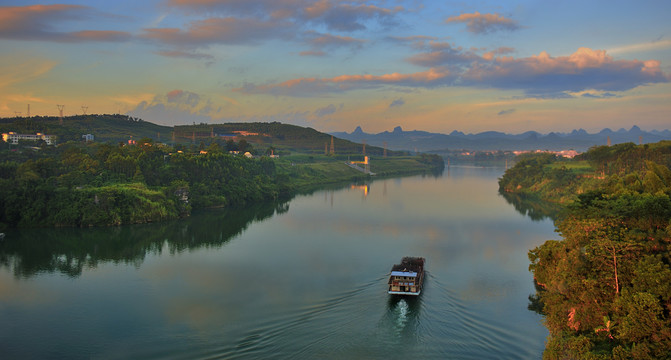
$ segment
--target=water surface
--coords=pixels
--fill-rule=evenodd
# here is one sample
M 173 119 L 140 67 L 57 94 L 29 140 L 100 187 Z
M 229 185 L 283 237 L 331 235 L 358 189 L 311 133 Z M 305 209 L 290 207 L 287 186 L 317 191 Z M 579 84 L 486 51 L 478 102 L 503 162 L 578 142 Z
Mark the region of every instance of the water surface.
M 81 358 L 114 359 L 124 358 L 229 359 L 286 358 L 297 359 L 361 358 L 380 359 L 414 357 L 420 359 L 540 359 L 547 334 L 540 315 L 528 310 L 528 296 L 534 292 L 526 251 L 555 236 L 552 221 L 546 218 L 530 218 L 516 211 L 496 190 L 503 168 L 452 167 L 441 176 L 419 176 L 385 180 L 314 192 L 281 204 L 264 204 L 231 211 L 203 211 L 183 221 L 102 229 L 49 229 L 10 231 L 0 247 L 0 351 L 5 359 Z M 425 256 L 428 275 L 422 295 L 417 298 L 397 298 L 386 295 L 386 283 L 390 268 L 404 256 Z

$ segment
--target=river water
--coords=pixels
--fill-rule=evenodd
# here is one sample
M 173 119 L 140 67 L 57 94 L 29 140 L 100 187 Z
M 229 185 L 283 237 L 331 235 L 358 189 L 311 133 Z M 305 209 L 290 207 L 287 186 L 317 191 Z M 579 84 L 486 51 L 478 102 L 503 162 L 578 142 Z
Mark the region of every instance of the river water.
M 10 230 L 0 246 L 0 355 L 1 359 L 164 359 L 344 359 L 484 359 L 540 359 L 547 334 L 540 315 L 526 309 L 534 289 L 526 252 L 547 240 L 557 238 L 552 221 L 541 216 L 532 218 L 519 212 L 497 193 L 497 180 L 504 168 L 451 167 L 440 176 L 413 176 L 316 191 L 281 204 L 264 204 L 231 211 L 202 211 L 182 221 L 101 229 L 52 229 Z M 420 297 L 398 298 L 386 294 L 389 269 L 404 256 L 425 256 L 427 273 L 424 290 Z

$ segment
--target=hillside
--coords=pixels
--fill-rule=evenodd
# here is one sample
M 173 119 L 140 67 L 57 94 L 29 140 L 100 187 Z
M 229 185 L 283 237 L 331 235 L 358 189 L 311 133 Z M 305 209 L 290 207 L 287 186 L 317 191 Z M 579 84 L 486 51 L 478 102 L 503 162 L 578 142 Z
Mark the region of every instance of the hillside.
M 243 139 L 248 143 L 260 154 L 265 153 L 267 149 L 272 148 L 280 154 L 297 153 L 323 154 L 331 149 L 331 136 L 313 129 L 276 122 L 268 123 L 235 123 L 184 125 L 172 127 L 159 125 L 124 115 L 106 115 L 80 115 L 64 117 L 62 126 L 58 117 L 4 118 L 0 119 L 0 133 L 14 132 L 21 133 L 41 133 L 58 136 L 58 144 L 70 141 L 81 141 L 84 134 L 93 134 L 96 142 L 117 143 L 148 138 L 156 142 L 172 145 L 179 144 L 186 145 L 207 146 L 214 143 L 224 146 L 229 139 L 238 142 Z M 334 137 L 333 142 L 335 154 L 362 154 L 363 146 L 354 142 Z M 366 154 L 382 156 L 385 152 L 382 147 L 366 146 Z M 405 151 L 387 151 L 388 156 L 408 155 Z
M 124 115 L 112 114 L 95 114 L 91 115 L 80 115 L 64 117 L 62 126 L 58 117 L 47 117 L 35 116 L 28 118 L 24 117 L 14 118 L 0 118 L 0 133 L 6 133 L 11 131 L 19 133 L 33 133 L 40 132 L 45 134 L 56 135 L 59 143 L 82 140 L 82 134 L 94 134 L 95 141 L 112 143 L 125 142 L 131 139 L 150 138 L 160 142 L 171 139 L 173 131 L 171 127 L 159 125 Z
M 596 147 L 574 160 L 560 160 L 549 154 L 527 156 L 506 172 L 499 182 L 501 191 L 518 195 L 534 195 L 539 198 L 564 204 L 564 210 L 555 223 L 562 240 L 549 240 L 528 253 L 537 292 L 529 297 L 529 309 L 541 313 L 549 333 L 543 359 L 668 359 L 671 353 L 671 246 L 671 141 L 636 146 L 630 143 L 613 146 Z
M 236 123 L 191 125 L 175 126 L 175 142 L 225 142 L 233 137 L 237 140 L 242 139 L 253 144 L 255 148 L 264 150 L 271 147 L 280 152 L 294 152 L 318 154 L 323 154 L 330 151 L 332 135 L 322 133 L 314 129 L 276 122 L 266 123 Z M 334 136 L 333 141 L 335 154 L 361 154 L 363 150 L 362 144 L 339 138 Z M 366 149 L 366 155 L 384 155 L 384 148 L 368 145 Z M 387 155 L 391 156 L 400 155 L 407 155 L 407 152 L 393 151 L 387 151 Z

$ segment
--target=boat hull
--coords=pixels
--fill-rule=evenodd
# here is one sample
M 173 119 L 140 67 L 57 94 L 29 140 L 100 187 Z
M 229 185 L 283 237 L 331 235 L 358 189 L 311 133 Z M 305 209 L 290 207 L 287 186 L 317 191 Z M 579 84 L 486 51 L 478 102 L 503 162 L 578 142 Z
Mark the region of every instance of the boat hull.
M 415 292 L 394 291 L 388 291 L 388 294 L 393 295 L 403 295 L 416 296 L 420 295 L 421 291 L 420 289 L 419 291 Z

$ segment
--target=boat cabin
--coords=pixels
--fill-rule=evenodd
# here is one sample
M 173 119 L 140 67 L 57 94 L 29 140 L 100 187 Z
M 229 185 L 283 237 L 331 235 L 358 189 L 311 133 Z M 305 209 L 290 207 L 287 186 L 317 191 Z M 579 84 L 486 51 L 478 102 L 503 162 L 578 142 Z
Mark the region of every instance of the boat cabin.
M 388 294 L 405 295 L 418 295 L 421 293 L 424 276 L 424 265 L 425 259 L 421 257 L 404 257 L 400 264 L 396 264 L 392 267 L 390 277 L 388 283 Z

